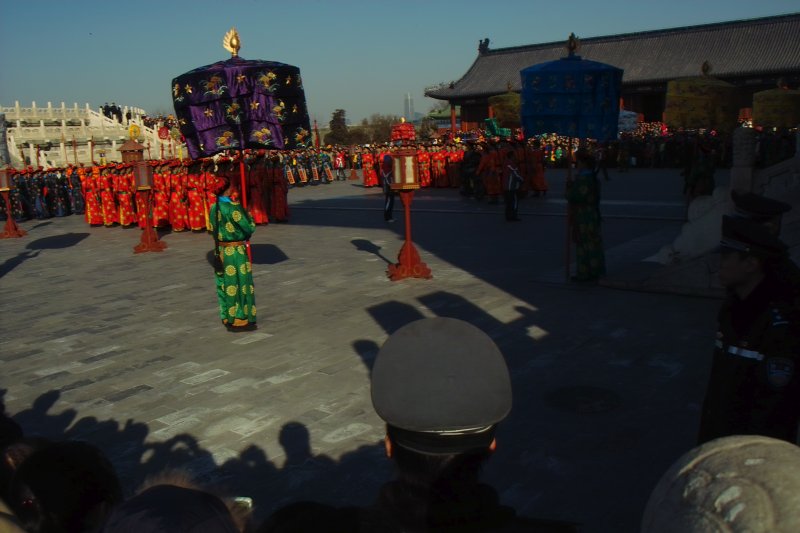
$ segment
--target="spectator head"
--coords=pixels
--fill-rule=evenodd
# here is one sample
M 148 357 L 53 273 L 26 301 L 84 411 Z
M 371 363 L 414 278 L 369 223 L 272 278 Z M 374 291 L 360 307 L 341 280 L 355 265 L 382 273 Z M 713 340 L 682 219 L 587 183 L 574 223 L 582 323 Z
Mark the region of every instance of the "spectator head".
M 22 463 L 13 476 L 10 489 L 11 497 L 10 505 L 26 530 L 32 533 L 54 531 L 70 533 L 74 532 L 95 531 L 103 522 L 113 506 L 122 500 L 121 487 L 113 467 L 100 450 L 91 445 L 81 442 L 62 442 L 52 444 L 34 452 Z
M 141 492 L 118 507 L 112 512 L 102 531 L 106 533 L 238 533 L 239 531 L 228 509 L 221 499 L 210 493 L 192 488 L 168 484 L 163 484 L 151 487 Z
M 800 448 L 784 441 L 756 435 L 726 437 L 710 441 L 689 451 L 674 463 L 662 477 L 651 494 L 644 513 L 641 528 L 642 533 L 696 533 L 773 531 L 778 532 L 800 531 Z
M 493 341 L 479 329 L 463 321 L 450 318 L 430 318 L 412 322 L 392 334 L 382 347 L 375 361 L 372 376 L 372 399 L 376 412 L 387 424 L 386 453 L 395 460 L 401 478 L 418 485 L 445 483 L 451 486 L 476 482 L 480 467 L 495 445 L 494 436 L 496 425 L 507 416 L 511 407 L 511 388 L 508 370 L 502 355 Z

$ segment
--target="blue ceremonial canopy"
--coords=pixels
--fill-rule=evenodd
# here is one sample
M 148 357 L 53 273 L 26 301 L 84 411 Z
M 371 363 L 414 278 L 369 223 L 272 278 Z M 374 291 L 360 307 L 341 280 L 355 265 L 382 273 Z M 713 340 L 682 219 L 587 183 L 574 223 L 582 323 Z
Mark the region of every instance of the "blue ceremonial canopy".
M 195 69 L 172 79 L 172 93 L 175 112 L 191 158 L 196 159 L 213 155 L 224 150 L 261 149 L 290 149 L 310 146 L 311 139 L 309 118 L 299 68 L 282 63 L 258 60 L 248 60 L 235 56 L 229 59 Z
M 525 136 L 529 138 L 535 135 L 553 133 L 576 138 L 590 138 L 602 141 L 616 139 L 618 134 L 619 102 L 623 70 L 607 64 L 582 59 L 574 53 L 573 44 L 569 56 L 553 61 L 534 65 L 521 70 L 521 119 Z

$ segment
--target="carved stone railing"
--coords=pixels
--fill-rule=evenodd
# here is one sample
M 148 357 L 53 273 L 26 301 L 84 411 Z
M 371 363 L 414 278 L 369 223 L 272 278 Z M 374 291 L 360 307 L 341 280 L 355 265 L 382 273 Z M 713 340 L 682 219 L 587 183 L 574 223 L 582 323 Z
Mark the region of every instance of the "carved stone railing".
M 95 161 L 99 161 L 98 151 L 105 150 L 107 161 L 121 161 L 121 155 L 117 149 L 129 136 L 129 124 L 135 124 L 141 129 L 137 140 L 150 149 L 144 153 L 146 158 L 173 157 L 188 154 L 185 146 L 178 147 L 176 143 L 158 138 L 157 128 L 146 127 L 143 122 L 144 109 L 123 106 L 123 116 L 130 109 L 132 117 L 129 123 L 122 124 L 103 115 L 101 110 L 91 109 L 89 105 L 66 107 L 63 102 L 58 106 L 39 107 L 34 103 L 29 107 L 21 107 L 17 101 L 13 107 L 0 107 L 0 112 L 4 112 L 8 128 L 8 145 L 12 163 L 16 167 L 35 162 L 38 152 L 39 164 L 51 163 L 57 165 L 79 162 L 91 164 L 91 146 L 94 146 Z M 76 149 L 71 148 L 74 140 Z

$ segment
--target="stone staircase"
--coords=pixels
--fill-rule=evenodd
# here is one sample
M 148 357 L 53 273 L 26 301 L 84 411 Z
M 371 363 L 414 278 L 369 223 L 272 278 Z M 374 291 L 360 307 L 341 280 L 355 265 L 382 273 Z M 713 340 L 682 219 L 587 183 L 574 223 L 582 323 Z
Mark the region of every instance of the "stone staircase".
M 188 154 L 184 146 L 178 147 L 174 141 L 158 139 L 157 128 L 145 127 L 141 117 L 146 113 L 142 109 L 126 106 L 122 108 L 123 120 L 129 110 L 132 116 L 129 124 L 122 124 L 103 115 L 101 111 L 92 109 L 89 104 L 79 107 L 77 103 L 68 108 L 63 102 L 57 107 L 50 102 L 44 107 L 37 106 L 34 101 L 30 107 L 23 107 L 16 101 L 14 106 L 0 106 L 0 114 L 4 114 L 7 131 L 7 143 L 11 164 L 16 168 L 22 168 L 27 165 L 49 167 L 80 163 L 87 165 L 104 162 L 117 162 L 123 160 L 117 148 L 130 138 L 128 125 L 135 124 L 140 130 L 137 141 L 149 148 L 144 154 L 146 159 L 156 159 L 162 157 L 178 157 L 179 153 Z

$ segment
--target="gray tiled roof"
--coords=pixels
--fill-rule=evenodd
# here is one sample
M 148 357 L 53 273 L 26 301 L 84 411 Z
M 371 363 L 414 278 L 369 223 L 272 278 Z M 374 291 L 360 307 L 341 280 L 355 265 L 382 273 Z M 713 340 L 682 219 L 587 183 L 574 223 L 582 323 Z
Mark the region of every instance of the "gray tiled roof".
M 661 82 L 677 78 L 700 75 L 703 62 L 708 61 L 712 68 L 711 76 L 726 77 L 800 71 L 800 13 L 772 17 L 583 39 L 578 54 L 583 58 L 610 64 L 624 69 L 623 84 L 635 84 L 649 82 Z M 512 90 L 520 91 L 520 70 L 531 65 L 558 59 L 566 55 L 566 38 L 563 42 L 548 43 L 491 50 L 479 55 L 465 75 L 452 85 L 428 89 L 425 96 L 441 99 L 483 97 L 506 92 L 510 82 Z

